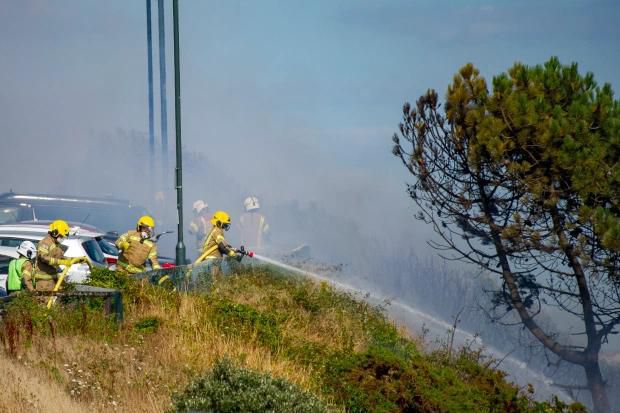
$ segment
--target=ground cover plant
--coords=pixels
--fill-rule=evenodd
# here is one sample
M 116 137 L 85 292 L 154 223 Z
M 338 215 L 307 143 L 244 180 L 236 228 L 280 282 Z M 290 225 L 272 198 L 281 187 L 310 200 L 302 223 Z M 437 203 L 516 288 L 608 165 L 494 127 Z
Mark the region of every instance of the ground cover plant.
M 213 396 L 215 390 L 230 386 L 240 390 L 257 381 L 265 386 L 254 393 L 240 391 L 232 400 L 248 404 L 246 397 L 269 394 L 277 403 L 300 403 L 312 411 L 359 412 L 442 412 L 461 411 L 492 412 L 579 412 L 580 406 L 568 406 L 559 401 L 544 403 L 534 401 L 526 389 L 520 389 L 506 382 L 502 372 L 485 367 L 482 353 L 470 350 L 425 352 L 423 343 L 387 319 L 382 310 L 353 295 L 336 291 L 326 283 L 319 284 L 261 267 L 246 267 L 233 274 L 212 279 L 208 289 L 187 293 L 181 293 L 106 271 L 94 273 L 90 284 L 121 288 L 124 294 L 125 322 L 118 324 L 104 315 L 100 303 L 84 301 L 63 303 L 48 312 L 32 297 L 24 296 L 7 306 L 0 329 L 5 362 L 50 393 L 61 392 L 66 399 L 65 411 L 165 412 L 183 408 L 185 401 L 225 402 Z M 10 411 L 34 411 L 44 402 L 37 391 L 23 398 L 0 396 L 0 408 Z M 296 394 L 288 400 L 283 393 Z M 213 377 L 227 378 L 225 383 Z

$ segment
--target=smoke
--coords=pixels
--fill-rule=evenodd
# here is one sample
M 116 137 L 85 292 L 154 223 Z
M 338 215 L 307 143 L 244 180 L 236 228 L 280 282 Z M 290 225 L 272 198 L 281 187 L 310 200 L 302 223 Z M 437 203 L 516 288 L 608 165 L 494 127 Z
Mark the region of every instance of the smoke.
M 483 299 L 446 288 L 451 282 L 470 292 L 473 287 L 456 282 L 472 275 L 438 276 L 450 272 L 418 258 L 436 254 L 425 243 L 433 237 L 432 229 L 413 220 L 414 209 L 405 192 L 406 172 L 391 154 L 390 138 L 400 119 L 400 106 L 433 86 L 442 93 L 455 70 L 472 60 L 488 77 L 509 67 L 516 60 L 537 64 L 555 53 L 564 61 L 578 61 L 583 70 L 593 70 L 598 81 L 619 85 L 617 68 L 620 52 L 614 42 L 620 35 L 615 1 L 565 5 L 560 17 L 553 6 L 531 2 L 515 5 L 498 5 L 492 2 L 469 6 L 456 6 L 451 2 L 416 3 L 396 0 L 390 4 L 352 1 L 307 3 L 226 1 L 195 1 L 181 3 L 181 65 L 185 209 L 186 224 L 191 216 L 191 202 L 204 198 L 212 208 L 230 211 L 234 222 L 241 212 L 244 197 L 258 195 L 272 230 L 273 242 L 282 252 L 307 243 L 317 261 L 345 264 L 346 272 L 368 286 L 441 312 L 437 303 L 456 302 L 457 296 L 470 304 Z M 161 228 L 176 230 L 176 205 L 174 190 L 174 118 L 171 10 L 166 13 L 170 170 L 149 169 L 145 17 L 144 2 L 74 0 L 58 5 L 44 1 L 26 0 L 18 2 L 3 1 L 0 14 L 0 57 L 0 140 L 3 156 L 0 165 L 0 190 L 88 195 L 109 195 L 141 204 L 156 214 Z M 155 105 L 156 165 L 161 165 L 159 105 Z M 157 41 L 154 46 L 155 103 L 159 103 Z M 174 238 L 164 238 L 162 253 L 173 256 Z M 155 191 L 164 190 L 164 202 L 155 201 Z M 186 241 L 189 255 L 194 254 L 192 241 Z M 479 314 L 470 325 L 485 323 Z M 450 318 L 456 307 L 440 316 Z

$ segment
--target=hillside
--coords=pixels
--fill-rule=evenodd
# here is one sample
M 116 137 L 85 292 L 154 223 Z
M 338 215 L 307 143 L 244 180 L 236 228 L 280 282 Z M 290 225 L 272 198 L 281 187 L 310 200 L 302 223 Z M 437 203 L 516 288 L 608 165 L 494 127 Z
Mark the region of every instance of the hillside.
M 92 411 L 163 412 L 216 402 L 214 398 L 229 397 L 225 404 L 209 404 L 217 411 L 257 411 L 247 407 L 269 402 L 264 394 L 243 407 L 230 393 L 231 386 L 237 388 L 239 398 L 260 390 L 256 386 L 269 385 L 267 392 L 275 392 L 273 404 L 299 393 L 309 411 L 358 412 L 579 412 L 582 408 L 555 402 L 541 404 L 530 399 L 527 389 L 519 389 L 504 381 L 504 373 L 486 367 L 491 362 L 478 352 L 465 349 L 424 352 L 424 343 L 390 322 L 382 312 L 357 297 L 334 291 L 331 287 L 259 267 L 241 269 L 235 274 L 210 280 L 200 291 L 184 294 L 122 277 L 108 271 L 95 274 L 92 284 L 120 287 L 123 291 L 125 303 L 125 321 L 119 325 L 105 317 L 98 300 L 64 302 L 49 312 L 25 295 L 7 306 L 0 330 L 4 353 L 0 361 L 0 384 L 4 390 L 0 395 L 0 410 L 11 412 L 88 412 Z

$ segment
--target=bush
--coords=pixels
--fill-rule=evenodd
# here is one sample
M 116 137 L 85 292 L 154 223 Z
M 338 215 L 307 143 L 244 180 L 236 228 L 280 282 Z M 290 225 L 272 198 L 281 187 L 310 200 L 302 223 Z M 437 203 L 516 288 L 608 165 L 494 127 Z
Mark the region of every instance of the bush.
M 84 284 L 98 287 L 116 289 L 121 290 L 125 289 L 130 281 L 128 276 L 122 273 L 101 268 L 93 267 L 86 283 Z
M 253 338 L 259 343 L 266 346 L 272 351 L 277 351 L 282 341 L 282 333 L 280 323 L 282 317 L 272 312 L 263 312 L 258 310 L 247 304 L 236 303 L 227 299 L 223 299 L 215 304 L 215 308 L 214 321 L 224 332 L 230 335 L 235 335 L 246 339 Z
M 327 406 L 318 398 L 295 385 L 283 379 L 260 373 L 247 369 L 234 367 L 230 361 L 225 359 L 215 364 L 213 369 L 204 376 L 191 382 L 183 393 L 173 396 L 173 408 L 170 412 L 216 412 L 220 413 L 237 412 L 260 413 L 264 412 L 279 413 L 287 413 L 291 412 L 302 413 L 329 412 Z
M 515 386 L 505 381 L 503 372 L 482 367 L 464 350 L 451 365 L 445 360 L 436 360 L 417 357 L 408 360 L 389 348 L 372 347 L 361 353 L 336 353 L 328 358 L 323 375 L 323 389 L 326 395 L 330 395 L 338 402 L 343 402 L 348 413 L 377 412 L 417 412 L 440 413 L 446 412 L 559 413 L 572 413 L 585 412 L 580 404 L 567 405 L 556 398 L 548 402 L 539 402 L 532 400 L 529 394 L 524 394 Z

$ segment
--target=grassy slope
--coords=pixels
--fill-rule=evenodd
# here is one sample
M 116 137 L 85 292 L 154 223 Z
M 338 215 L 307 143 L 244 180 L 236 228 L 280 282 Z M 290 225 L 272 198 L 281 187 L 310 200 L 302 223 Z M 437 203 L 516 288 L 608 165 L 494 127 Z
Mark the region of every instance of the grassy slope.
M 111 280 L 123 287 L 126 303 L 126 321 L 119 329 L 102 315 L 101 309 L 83 304 L 60 305 L 50 313 L 26 298 L 11 305 L 0 330 L 7 358 L 0 365 L 0 374 L 6 382 L 6 372 L 23 377 L 23 383 L 36 383 L 38 398 L 16 396 L 18 390 L 0 393 L 0 411 L 40 411 L 40 398 L 62 407 L 61 411 L 98 411 L 163 412 L 170 408 L 171 394 L 183 389 L 191 379 L 204 372 L 217 360 L 226 357 L 241 365 L 287 379 L 320 396 L 337 411 L 473 411 L 553 411 L 529 400 L 504 381 L 502 373 L 481 366 L 480 354 L 464 350 L 450 355 L 443 351 L 425 355 L 418 350 L 422 346 L 386 319 L 381 312 L 362 301 L 334 291 L 330 287 L 279 275 L 260 268 L 215 280 L 207 293 L 182 294 L 128 280 Z M 103 273 L 98 281 L 110 282 Z

